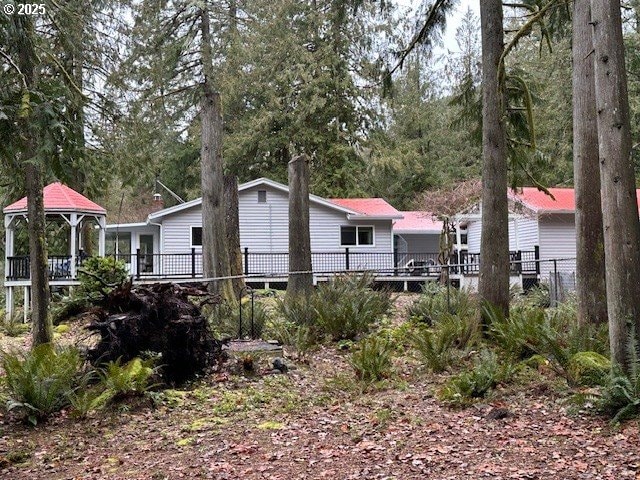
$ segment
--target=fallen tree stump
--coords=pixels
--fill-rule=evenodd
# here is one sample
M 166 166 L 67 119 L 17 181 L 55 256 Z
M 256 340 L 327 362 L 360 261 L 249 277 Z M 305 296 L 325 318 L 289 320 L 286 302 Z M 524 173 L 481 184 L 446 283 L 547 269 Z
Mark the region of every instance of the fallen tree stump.
M 206 285 L 192 284 L 184 286 L 167 283 L 134 286 L 129 282 L 117 287 L 108 293 L 92 311 L 94 318 L 86 329 L 101 335 L 97 345 L 88 351 L 88 359 L 95 366 L 120 359 L 125 362 L 146 352 L 153 352 L 160 355 L 160 373 L 164 381 L 171 384 L 178 384 L 190 379 L 222 360 L 222 342 L 215 339 L 201 310 L 201 305 L 219 303 L 219 299 L 210 295 L 207 291 Z M 200 305 L 193 304 L 188 297 L 201 297 Z

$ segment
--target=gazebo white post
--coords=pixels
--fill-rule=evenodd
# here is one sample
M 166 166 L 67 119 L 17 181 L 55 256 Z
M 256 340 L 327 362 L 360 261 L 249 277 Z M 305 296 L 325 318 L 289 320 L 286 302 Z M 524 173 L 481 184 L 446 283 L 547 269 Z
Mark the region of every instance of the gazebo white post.
M 30 287 L 28 286 L 24 286 L 23 289 L 23 323 L 27 323 L 28 319 L 28 315 L 31 310 L 30 293 Z
M 97 219 L 99 227 L 98 253 L 98 256 L 103 257 L 105 256 L 106 238 L 106 216 L 98 216 Z
M 5 231 L 5 280 L 9 277 L 10 271 L 10 267 L 8 258 L 14 256 L 14 235 L 15 237 L 14 228 L 14 215 L 5 215 L 4 219 Z M 7 320 L 12 318 L 14 307 L 14 286 L 5 287 L 5 311 Z
M 76 278 L 76 261 L 77 253 L 76 255 L 77 245 L 77 231 L 78 217 L 76 213 L 71 213 L 70 218 L 71 234 L 70 243 L 70 247 L 71 261 L 70 270 L 71 278 L 74 279 Z
M 5 215 L 5 223 L 4 221 L 5 229 L 5 279 L 9 277 L 10 269 L 8 258 L 14 256 L 14 225 L 13 221 L 14 217 L 13 215 Z
M 6 319 L 10 320 L 13 314 L 14 304 L 14 287 L 10 286 L 5 288 L 5 308 L 6 306 L 5 313 Z

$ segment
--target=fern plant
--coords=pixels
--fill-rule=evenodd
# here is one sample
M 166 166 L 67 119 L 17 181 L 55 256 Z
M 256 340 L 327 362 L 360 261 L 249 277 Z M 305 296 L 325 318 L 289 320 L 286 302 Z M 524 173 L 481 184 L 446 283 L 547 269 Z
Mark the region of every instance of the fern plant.
M 102 369 L 98 373 L 101 383 L 104 389 L 102 402 L 106 403 L 115 399 L 133 395 L 141 395 L 152 387 L 150 380 L 155 372 L 153 366 L 153 359 L 141 359 L 137 357 L 122 365 L 121 358 L 114 362 L 110 362 Z
M 373 336 L 362 340 L 359 344 L 358 349 L 352 354 L 349 362 L 355 372 L 357 378 L 362 381 L 367 382 L 373 382 L 380 381 L 390 376 L 392 371 L 392 359 L 393 345 L 389 340 L 378 336 Z
M 614 367 L 611 376 L 602 389 L 601 394 L 596 400 L 596 407 L 602 413 L 612 418 L 612 423 L 618 423 L 637 416 L 640 414 L 640 365 L 635 361 L 629 375 L 625 375 L 619 367 Z
M 370 288 L 370 284 L 372 279 L 370 275 L 343 275 L 323 283 L 318 286 L 312 297 L 313 306 L 316 314 L 318 328 L 322 334 L 329 336 L 333 341 L 348 340 L 355 340 L 358 336 L 368 332 L 372 325 L 388 312 L 393 303 L 390 293 L 386 291 L 377 291 Z
M 11 352 L 0 352 L 0 364 L 5 373 L 4 380 L 9 392 L 8 410 L 18 409 L 22 411 L 29 422 L 35 424 L 52 413 L 60 410 L 69 404 L 69 396 L 73 391 L 80 376 L 83 362 L 77 349 L 72 347 L 56 348 L 49 344 L 45 344 L 34 347 L 31 351 L 25 353 Z
M 430 370 L 437 373 L 446 370 L 456 357 L 456 351 L 464 351 L 477 342 L 478 338 L 478 323 L 473 319 L 445 313 L 431 329 L 423 328 L 417 328 L 413 340 L 413 345 L 417 352 L 419 357 Z
M 493 351 L 487 350 L 483 350 L 478 358 L 475 360 L 473 368 L 469 371 L 464 371 L 450 378 L 438 394 L 440 400 L 450 405 L 457 406 L 463 406 L 469 404 L 475 399 L 484 397 L 499 384 L 509 380 L 513 375 L 516 369 L 509 363 L 500 363 L 497 355 Z

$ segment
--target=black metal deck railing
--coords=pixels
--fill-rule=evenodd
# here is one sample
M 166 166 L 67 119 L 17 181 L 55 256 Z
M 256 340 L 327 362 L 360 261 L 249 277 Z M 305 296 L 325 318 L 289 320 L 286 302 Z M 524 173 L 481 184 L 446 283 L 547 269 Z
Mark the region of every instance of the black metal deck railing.
M 349 248 L 339 251 L 312 253 L 312 268 L 315 274 L 326 274 L 347 271 L 374 271 L 378 275 L 401 276 L 439 276 L 448 265 L 450 274 L 475 275 L 479 273 L 479 254 L 462 251 L 452 255 L 444 266 L 439 260 L 439 254 L 434 252 L 353 252 Z M 181 253 L 146 254 L 140 251 L 130 254 L 119 254 L 115 257 L 127 265 L 130 274 L 136 278 L 196 278 L 203 275 L 202 252 L 193 249 L 189 252 Z M 255 252 L 245 248 L 242 252 L 243 273 L 248 276 L 260 276 L 269 277 L 286 276 L 289 271 L 289 253 Z M 538 249 L 529 251 L 518 251 L 510 252 L 510 266 L 512 274 L 539 274 Z M 51 279 L 60 279 L 71 278 L 71 256 L 51 256 L 49 260 L 49 275 Z M 8 280 L 30 279 L 29 264 L 29 257 L 25 256 L 8 257 Z
M 60 255 L 48 256 L 47 267 L 50 280 L 67 279 L 71 278 L 72 274 L 71 264 L 72 260 L 72 256 Z M 7 258 L 7 280 L 21 280 L 30 279 L 30 256 L 12 256 Z

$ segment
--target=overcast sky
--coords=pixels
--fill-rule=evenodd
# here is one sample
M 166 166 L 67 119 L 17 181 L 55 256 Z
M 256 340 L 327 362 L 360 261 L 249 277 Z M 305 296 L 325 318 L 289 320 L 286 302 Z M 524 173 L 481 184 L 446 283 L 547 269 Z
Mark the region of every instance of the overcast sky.
M 479 0 L 461 0 L 457 8 L 454 16 L 450 17 L 447 23 L 447 28 L 444 40 L 444 49 L 451 51 L 457 51 L 458 49 L 455 37 L 457 28 L 458 28 L 461 18 L 468 8 L 471 8 L 479 18 Z

